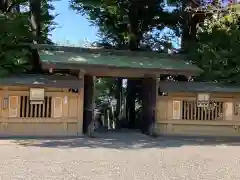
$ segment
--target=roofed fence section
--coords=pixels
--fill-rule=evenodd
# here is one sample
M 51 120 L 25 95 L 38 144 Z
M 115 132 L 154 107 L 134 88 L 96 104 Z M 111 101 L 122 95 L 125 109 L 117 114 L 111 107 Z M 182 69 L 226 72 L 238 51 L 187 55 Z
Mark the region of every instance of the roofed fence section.
M 170 82 L 159 82 L 159 91 L 164 93 L 160 93 L 157 100 L 157 129 L 160 134 L 177 135 L 183 135 L 226 136 L 240 136 L 240 85 L 234 85 L 206 82 L 176 82 L 172 81 Z
M 39 87 L 47 87 L 66 88 L 82 88 L 83 86 L 83 81 L 78 79 L 76 78 L 78 77 L 70 76 L 57 75 L 37 74 L 17 74 L 19 75 L 14 75 L 0 78 L 0 86 L 20 86 Z
M 210 93 L 210 92 L 229 93 L 236 93 L 240 92 L 240 85 L 234 85 L 209 82 L 184 82 L 166 81 L 160 81 L 159 86 L 159 90 L 162 92 L 206 92 Z
M 7 136 L 58 136 L 77 136 L 82 134 L 83 114 L 83 89 L 84 85 L 82 81 L 73 76 L 58 75 L 40 74 L 19 74 L 6 77 L 0 78 L 0 100 L 1 104 L 0 113 L 0 137 Z

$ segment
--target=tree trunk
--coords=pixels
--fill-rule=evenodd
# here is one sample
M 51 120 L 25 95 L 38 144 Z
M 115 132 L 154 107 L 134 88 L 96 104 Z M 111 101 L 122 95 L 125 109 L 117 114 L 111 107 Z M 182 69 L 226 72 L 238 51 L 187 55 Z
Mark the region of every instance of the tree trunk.
M 182 32 L 183 30 L 182 37 L 182 48 L 183 52 L 188 52 L 191 47 L 193 47 L 196 42 L 197 25 L 199 22 L 203 22 L 205 18 L 205 15 L 202 13 L 194 12 L 197 11 L 198 5 L 200 4 L 200 0 L 195 3 L 184 0 L 183 2 L 182 13 L 183 17 L 182 22 Z M 191 6 L 192 11 L 186 11 L 186 7 L 189 7 L 187 6 Z
M 7 12 L 9 1 L 7 0 L 0 0 L 0 10 L 3 12 Z
M 189 4 L 187 0 L 183 0 L 183 4 L 181 12 L 182 14 L 182 39 L 181 48 L 184 53 L 188 51 L 189 47 L 190 28 L 189 26 L 191 18 L 190 13 L 191 12 L 186 11 L 186 9 Z
M 36 43 L 40 43 L 41 33 L 41 17 L 40 19 L 41 15 L 41 1 L 39 0 L 30 0 L 30 16 L 32 28 L 32 30 L 34 37 L 34 42 Z
M 41 1 L 39 0 L 29 0 L 30 8 L 30 16 L 32 28 L 33 37 L 34 37 L 33 43 L 38 44 L 36 43 L 41 43 Z M 32 58 L 31 56 L 32 62 L 32 71 L 36 73 L 41 73 L 42 71 L 40 60 L 37 50 L 32 50 Z

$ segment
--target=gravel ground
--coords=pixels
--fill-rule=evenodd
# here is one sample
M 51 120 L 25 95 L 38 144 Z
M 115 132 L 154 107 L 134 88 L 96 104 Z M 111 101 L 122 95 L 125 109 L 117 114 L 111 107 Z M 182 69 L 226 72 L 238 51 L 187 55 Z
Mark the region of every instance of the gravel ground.
M 162 180 L 171 180 L 173 179 L 180 180 L 184 179 L 189 180 L 219 180 L 221 179 L 226 180 L 231 179 L 236 180 L 240 179 L 240 144 L 238 141 L 232 142 L 212 140 L 197 138 L 188 139 L 184 138 L 169 138 L 161 137 L 153 139 L 141 134 L 132 132 L 118 133 L 111 132 L 98 135 L 98 137 L 93 139 L 84 138 L 72 139 L 54 139 L 36 140 L 31 139 L 17 140 L 12 139 L 4 140 L 0 140 L 0 180 L 12 180 L 19 179 L 28 180 L 32 179 L 51 180 L 59 179 L 66 180 L 72 180 L 76 179 L 83 180 Z

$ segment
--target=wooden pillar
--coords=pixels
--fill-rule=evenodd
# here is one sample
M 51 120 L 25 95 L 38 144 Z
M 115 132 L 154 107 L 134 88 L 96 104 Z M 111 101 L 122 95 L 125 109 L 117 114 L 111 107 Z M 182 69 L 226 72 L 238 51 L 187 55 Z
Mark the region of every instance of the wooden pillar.
M 90 75 L 85 75 L 84 78 L 84 105 L 83 122 L 83 133 L 89 133 L 89 128 L 91 128 L 94 116 L 94 77 Z
M 116 124 L 116 126 L 117 130 L 120 126 L 120 117 L 122 102 L 122 78 L 118 78 L 117 81 L 117 89 L 116 96 L 117 102 L 116 107 L 116 111 L 114 116 Z
M 151 135 L 153 135 L 153 128 L 155 125 L 156 118 L 155 116 L 156 106 L 157 84 L 156 77 L 145 77 L 143 78 L 142 87 L 142 93 L 143 97 L 142 104 L 142 132 Z
M 134 79 L 128 79 L 127 88 L 126 105 L 126 116 L 128 123 L 128 128 L 133 129 L 134 129 L 135 123 L 135 116 L 136 116 L 135 112 L 135 108 L 136 92 L 136 80 Z

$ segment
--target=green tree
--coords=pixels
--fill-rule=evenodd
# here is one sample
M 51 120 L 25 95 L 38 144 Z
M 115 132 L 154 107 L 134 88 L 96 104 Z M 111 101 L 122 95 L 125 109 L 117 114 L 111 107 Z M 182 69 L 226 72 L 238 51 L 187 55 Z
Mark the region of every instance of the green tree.
M 203 81 L 211 81 L 229 83 L 239 83 L 240 81 L 239 69 L 240 65 L 239 56 L 240 58 L 240 19 L 240 15 L 231 11 L 218 14 L 210 18 L 206 19 L 204 24 L 200 27 L 197 36 L 197 42 L 191 51 L 190 56 L 198 66 L 205 71 L 196 79 Z
M 0 21 L 1 25 L 0 32 L 0 75 L 2 75 L 11 72 L 23 72 L 31 70 L 33 67 L 33 63 L 36 59 L 35 57 L 31 62 L 31 56 L 32 54 L 29 50 L 29 48 L 24 47 L 20 44 L 25 43 L 31 43 L 34 39 L 42 43 L 50 43 L 50 40 L 48 38 L 49 31 L 53 28 L 53 23 L 54 15 L 49 14 L 49 10 L 53 8 L 50 1 L 42 1 L 40 9 L 40 15 L 39 19 L 41 26 L 32 23 L 34 21 L 29 22 L 30 17 L 33 21 L 33 13 L 34 9 L 30 4 L 28 0 L 0 0 Z M 40 27 L 40 30 L 34 29 L 33 25 Z M 40 0 L 36 3 L 39 5 Z M 36 38 L 37 33 L 39 37 Z M 35 64 L 36 68 L 38 66 Z M 36 9 L 39 10 L 39 7 Z
M 23 42 L 27 42 L 31 40 L 32 38 L 30 31 L 29 33 L 30 24 L 28 19 L 28 15 L 25 13 L 19 13 L 21 12 L 14 10 L 17 6 L 14 2 L 10 3 L 10 1 L 0 1 L 0 22 L 1 26 L 0 31 L 0 75 L 3 75 L 9 72 L 17 72 L 26 70 L 28 68 L 27 55 L 28 55 L 27 51 L 22 48 L 18 48 L 16 47 L 19 43 Z M 19 2 L 18 6 L 21 3 Z
M 97 106 L 102 104 L 103 102 L 110 101 L 115 98 L 116 92 L 117 91 L 116 84 L 117 79 L 113 78 L 97 78 L 95 82 L 95 94 L 96 104 Z

